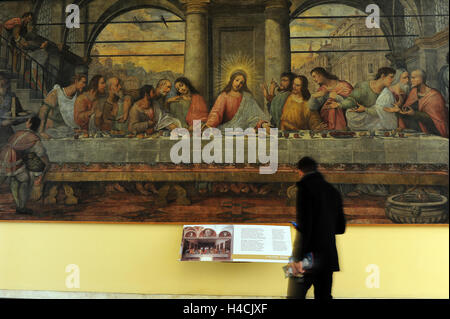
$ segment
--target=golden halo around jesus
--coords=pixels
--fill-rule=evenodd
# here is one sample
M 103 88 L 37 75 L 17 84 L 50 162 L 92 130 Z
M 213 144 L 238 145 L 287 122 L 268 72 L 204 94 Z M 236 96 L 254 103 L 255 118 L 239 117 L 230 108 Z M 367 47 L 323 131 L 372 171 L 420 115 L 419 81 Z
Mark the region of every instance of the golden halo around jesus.
M 240 51 L 236 53 L 231 55 L 227 55 L 221 62 L 218 66 L 216 74 L 215 89 L 216 94 L 223 90 L 230 80 L 231 76 L 235 73 L 239 71 L 245 73 L 246 77 L 246 83 L 248 88 L 251 89 L 257 84 L 258 78 L 255 71 L 255 64 L 254 59 L 248 56 L 243 54 Z

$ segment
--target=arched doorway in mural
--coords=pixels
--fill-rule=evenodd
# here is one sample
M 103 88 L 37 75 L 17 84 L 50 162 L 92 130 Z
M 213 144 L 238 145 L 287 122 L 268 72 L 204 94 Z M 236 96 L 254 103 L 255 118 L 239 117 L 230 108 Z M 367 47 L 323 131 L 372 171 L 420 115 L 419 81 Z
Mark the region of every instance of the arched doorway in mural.
M 122 79 L 125 89 L 137 89 L 144 84 L 156 84 L 159 79 L 166 78 L 172 81 L 183 73 L 184 61 L 184 47 L 185 25 L 183 20 L 169 11 L 157 8 L 143 8 L 126 12 L 112 19 L 98 34 L 93 42 L 89 51 L 90 62 L 89 67 L 89 76 L 96 74 L 102 74 L 107 77 L 116 76 Z

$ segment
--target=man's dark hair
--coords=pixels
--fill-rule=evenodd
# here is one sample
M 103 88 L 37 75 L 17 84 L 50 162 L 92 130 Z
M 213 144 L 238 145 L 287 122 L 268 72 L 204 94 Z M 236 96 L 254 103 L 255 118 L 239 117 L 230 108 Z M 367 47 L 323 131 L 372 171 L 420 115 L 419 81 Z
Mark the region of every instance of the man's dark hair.
M 313 69 L 312 69 L 310 73 L 312 75 L 313 73 L 317 73 L 321 75 L 327 79 L 332 80 L 339 80 L 339 78 L 335 75 L 330 73 L 325 69 L 322 67 L 317 67 Z
M 225 88 L 221 91 L 221 93 L 223 92 L 228 93 L 232 90 L 232 86 L 233 82 L 237 76 L 242 76 L 244 79 L 244 83 L 241 89 L 240 90 L 241 93 L 246 92 L 252 94 L 250 90 L 248 89 L 247 84 L 247 74 L 242 70 L 236 70 L 230 77 L 230 79 L 228 83 Z
M 87 82 L 88 78 L 87 75 L 83 74 L 74 74 L 76 75 L 72 76 L 71 82 L 72 84 L 78 82 L 82 79 L 85 78 Z M 98 83 L 97 84 L 98 86 Z
M 151 92 L 152 91 L 154 90 L 154 87 L 151 85 L 143 85 L 139 90 L 139 99 L 143 99 L 147 93 L 149 96 Z
M 184 77 L 179 77 L 174 81 L 174 85 L 176 85 L 178 83 L 182 83 L 187 86 L 191 94 L 199 94 L 198 90 L 194 87 L 188 78 Z M 177 95 L 180 95 L 178 91 L 177 90 Z
M 395 75 L 396 71 L 395 69 L 388 67 L 383 67 L 379 69 L 376 75 L 375 80 L 377 80 L 381 78 L 381 76 L 386 76 L 390 74 L 391 74 Z
M 307 101 L 310 99 L 311 95 L 308 88 L 308 80 L 305 76 L 301 75 L 296 75 L 294 79 L 294 80 L 298 78 L 300 79 L 302 84 L 301 91 L 302 96 L 305 101 Z
M 286 89 L 290 91 L 292 90 L 292 85 L 293 81 L 297 75 L 295 73 L 288 71 L 289 72 L 284 72 L 280 75 L 280 79 L 284 77 L 285 77 L 289 78 L 290 84 L 289 82 L 289 87 Z
M 298 169 L 305 173 L 308 172 L 312 172 L 317 170 L 317 162 L 313 159 L 309 157 L 303 157 L 298 161 L 297 166 Z
M 35 132 L 37 131 L 41 123 L 41 119 L 37 116 L 32 116 L 34 117 L 30 118 L 31 125 L 30 129 Z
M 25 12 L 22 16 L 22 18 L 25 18 L 29 16 L 33 17 L 33 12 L 28 11 L 30 12 Z
M 86 89 L 88 91 L 93 90 L 98 91 L 98 87 L 100 80 L 100 79 L 105 78 L 101 75 L 97 74 L 98 75 L 93 76 L 88 85 Z

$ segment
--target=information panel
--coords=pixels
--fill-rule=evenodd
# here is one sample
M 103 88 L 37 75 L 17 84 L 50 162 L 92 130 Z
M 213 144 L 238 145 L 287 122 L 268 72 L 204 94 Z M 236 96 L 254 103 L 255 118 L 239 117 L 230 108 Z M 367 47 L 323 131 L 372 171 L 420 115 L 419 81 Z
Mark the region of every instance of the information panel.
M 180 253 L 181 256 L 180 261 L 216 261 L 239 262 L 264 262 L 287 263 L 292 251 L 291 235 L 289 226 L 253 225 L 184 225 Z

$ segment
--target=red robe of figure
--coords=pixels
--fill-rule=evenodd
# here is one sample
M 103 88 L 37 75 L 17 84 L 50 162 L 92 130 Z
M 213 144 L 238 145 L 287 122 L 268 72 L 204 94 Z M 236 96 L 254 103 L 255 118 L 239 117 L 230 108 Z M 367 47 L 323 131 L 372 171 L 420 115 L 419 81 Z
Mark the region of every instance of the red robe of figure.
M 323 122 L 325 122 L 330 130 L 345 130 L 347 125 L 343 109 L 337 108 L 328 108 L 326 104 L 335 99 L 329 98 L 322 107 L 320 111 L 320 115 Z M 349 96 L 353 89 L 352 85 L 345 81 L 340 80 L 336 86 L 333 89 L 329 90 L 323 84 L 316 92 L 327 91 L 330 93 L 333 92 L 345 98 Z
M 417 88 L 413 88 L 404 104 L 404 107 L 412 107 L 418 101 L 418 107 L 417 111 L 424 113 L 429 117 L 440 135 L 447 138 L 449 137 L 448 126 L 448 111 L 445 105 L 445 102 L 442 96 L 437 90 L 430 88 L 429 92 L 419 99 Z M 430 126 L 426 123 L 424 118 L 420 116 L 412 116 L 417 120 L 420 127 L 423 132 L 428 134 L 432 133 Z M 404 120 L 400 117 L 399 122 L 399 127 L 404 128 L 408 128 Z

